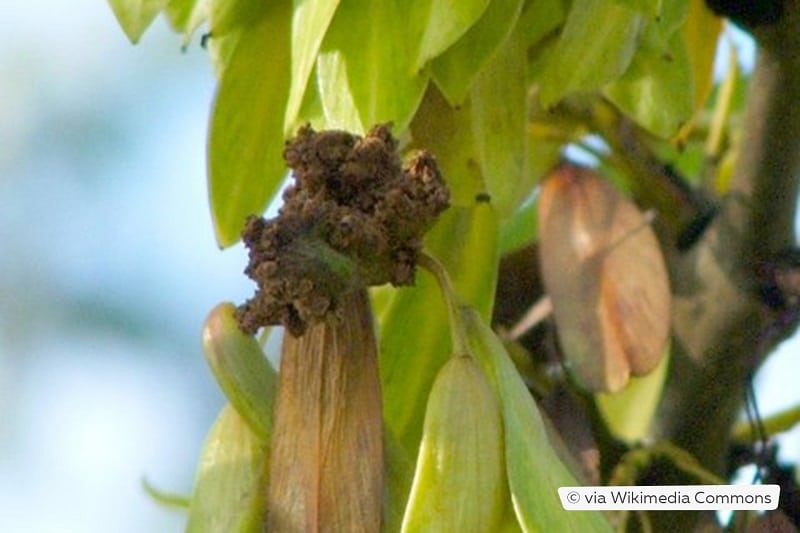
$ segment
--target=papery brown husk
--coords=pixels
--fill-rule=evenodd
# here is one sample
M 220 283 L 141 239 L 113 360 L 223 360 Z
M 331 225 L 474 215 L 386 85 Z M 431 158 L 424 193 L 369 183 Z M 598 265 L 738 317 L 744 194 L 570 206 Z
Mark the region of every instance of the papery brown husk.
M 377 361 L 377 351 L 369 300 L 365 289 L 359 289 L 342 297 L 339 318 L 333 316 L 310 326 L 302 336 L 296 337 L 287 331 L 284 337 L 270 457 L 270 477 L 268 489 L 266 531 L 285 533 L 335 532 L 339 533 L 380 532 L 383 492 L 382 408 Z

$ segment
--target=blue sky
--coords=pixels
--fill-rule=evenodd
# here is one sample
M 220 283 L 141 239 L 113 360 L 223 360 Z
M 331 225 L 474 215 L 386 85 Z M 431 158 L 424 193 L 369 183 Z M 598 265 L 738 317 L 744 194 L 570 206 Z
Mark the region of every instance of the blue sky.
M 5 0 L 4 40 L 0 52 L 0 296 L 0 532 L 100 532 L 183 531 L 182 514 L 157 507 L 140 489 L 142 475 L 163 489 L 189 492 L 202 439 L 223 402 L 204 364 L 198 339 L 206 312 L 221 300 L 242 301 L 253 289 L 241 272 L 246 260 L 241 247 L 220 252 L 213 239 L 205 183 L 205 134 L 214 81 L 209 60 L 196 43 L 182 54 L 179 39 L 159 19 L 135 48 L 126 40 L 105 2 L 94 0 L 64 2 Z M 758 379 L 760 401 L 766 414 L 800 402 L 795 373 L 785 369 L 800 351 L 797 339 L 788 341 Z M 798 456 L 798 432 L 785 448 Z

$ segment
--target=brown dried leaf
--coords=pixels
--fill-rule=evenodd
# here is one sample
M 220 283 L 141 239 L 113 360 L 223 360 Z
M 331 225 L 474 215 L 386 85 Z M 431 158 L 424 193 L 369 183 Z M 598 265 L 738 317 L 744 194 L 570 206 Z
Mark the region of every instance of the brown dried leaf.
M 380 531 L 383 490 L 382 410 L 377 365 L 377 353 L 370 308 L 365 290 L 357 290 L 342 298 L 341 303 L 345 319 L 330 318 L 314 324 L 299 339 L 287 331 L 284 337 L 270 459 L 270 477 L 268 491 L 267 532 L 376 532 Z
M 592 170 L 563 164 L 543 184 L 539 210 L 541 267 L 546 290 L 552 300 L 559 338 L 568 367 L 581 384 L 591 390 L 616 391 L 624 387 L 631 375 L 644 375 L 653 370 L 663 355 L 669 329 L 670 292 L 665 263 L 656 237 L 643 215 L 634 204 L 615 190 L 613 186 Z

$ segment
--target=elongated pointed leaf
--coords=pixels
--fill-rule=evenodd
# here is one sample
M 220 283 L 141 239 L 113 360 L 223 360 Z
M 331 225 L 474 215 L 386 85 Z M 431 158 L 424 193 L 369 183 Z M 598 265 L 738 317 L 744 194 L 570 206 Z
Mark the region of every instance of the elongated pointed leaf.
M 508 493 L 506 484 L 501 417 L 497 400 L 483 372 L 470 355 L 453 356 L 439 372 L 428 397 L 423 436 L 419 452 L 413 484 L 401 532 L 413 533 L 424 531 L 456 531 L 466 533 L 495 533 L 500 525 Z
M 489 4 L 489 0 L 428 0 L 416 3 L 421 11 L 427 11 L 423 16 L 425 20 L 424 27 L 419 43 L 419 48 L 414 66 L 415 71 L 421 70 L 427 62 L 440 54 L 455 42 L 470 29 L 481 16 Z
M 266 480 L 268 472 L 268 445 L 254 434 L 232 406 L 228 404 L 224 407 L 210 431 L 206 439 L 201 457 L 189 510 L 187 533 L 249 532 L 260 531 L 264 513 Z
M 447 334 L 449 319 L 437 285 L 428 274 L 419 272 L 414 287 L 403 288 L 397 291 L 381 317 L 380 354 L 380 367 L 383 390 L 385 420 L 409 454 L 415 455 L 421 435 L 427 395 L 438 371 L 452 353 L 450 338 Z M 466 301 L 476 306 L 484 316 L 490 317 L 497 274 L 497 220 L 491 205 L 480 203 L 469 209 L 453 207 L 443 213 L 436 225 L 426 237 L 426 248 L 448 267 L 459 295 Z
M 322 102 L 329 128 L 340 128 L 360 134 L 376 123 L 393 122 L 395 134 L 402 134 L 419 104 L 428 81 L 428 74 L 415 72 L 411 53 L 415 43 L 410 37 L 417 33 L 416 29 L 400 22 L 407 18 L 403 6 L 396 2 L 374 2 L 370 0 L 353 0 L 340 4 L 321 46 L 317 62 L 317 74 Z
M 666 50 L 659 46 L 655 35 L 645 32 L 651 38 L 643 39 L 643 44 L 638 50 L 627 72 L 621 77 L 605 88 L 604 94 L 623 111 L 640 125 L 656 135 L 665 138 L 673 137 L 682 126 L 691 119 L 694 109 L 694 91 L 691 68 L 687 55 L 683 36 L 679 33 L 674 34 L 668 43 Z
M 476 195 L 489 192 L 480 166 L 477 162 L 478 156 L 472 125 L 472 110 L 469 101 L 457 109 L 450 106 L 435 86 L 431 85 L 428 89 L 419 110 L 411 124 L 411 132 L 415 147 L 423 148 L 436 155 L 439 166 L 450 188 L 452 205 L 469 207 L 474 204 Z
M 478 21 L 452 46 L 432 61 L 433 78 L 450 105 L 459 106 L 463 103 L 477 75 L 497 50 L 507 39 L 519 17 L 523 2 L 519 0 L 493 0 L 488 6 Z
M 478 77 L 470 94 L 472 109 L 472 126 L 480 167 L 493 203 L 503 218 L 510 216 L 516 208 L 529 194 L 533 184 L 539 177 L 528 173 L 527 160 L 527 88 L 525 76 L 526 52 L 522 33 L 514 32 Z
M 223 247 L 235 243 L 248 215 L 261 213 L 282 182 L 286 172 L 282 157 L 283 137 L 283 114 L 289 89 L 290 6 L 287 0 L 269 2 L 268 12 L 258 24 L 243 29 L 236 37 L 236 45 L 222 72 L 212 114 L 209 136 L 209 182 L 211 209 L 218 243 Z
M 584 386 L 592 390 L 619 391 L 632 375 L 643 375 L 652 371 L 661 359 L 669 331 L 670 295 L 666 269 L 658 242 L 652 230 L 634 204 L 617 192 L 612 185 L 592 170 L 563 165 L 544 183 L 539 203 L 540 261 L 545 288 L 552 301 L 558 334 L 567 367 Z
M 208 13 L 208 5 L 206 1 L 202 0 L 166 0 L 165 12 L 173 28 L 177 31 L 184 34 L 184 44 L 188 43 L 191 37 L 194 32 L 206 18 Z
M 636 50 L 640 31 L 644 20 L 644 15 L 625 6 L 606 0 L 575 0 L 572 5 L 558 41 L 548 59 L 543 72 L 537 75 L 540 85 L 540 100 L 545 107 L 554 104 L 569 93 L 595 90 L 620 77 L 628 68 Z
M 202 336 L 205 355 L 218 383 L 231 404 L 259 437 L 266 441 L 271 431 L 273 401 L 277 384 L 277 374 L 270 365 L 256 340 L 242 332 L 234 315 L 235 307 L 230 303 L 221 303 L 211 311 L 205 323 Z
M 292 24 L 292 49 L 291 83 L 284 124 L 284 129 L 287 136 L 294 133 L 296 126 L 296 119 L 303 103 L 309 82 L 317 57 L 323 39 L 339 4 L 339 0 L 293 0 L 294 8 Z
M 132 43 L 137 43 L 144 32 L 152 22 L 165 5 L 165 0 L 108 0 L 114 14 L 123 30 Z
M 703 107 L 711 91 L 713 85 L 714 63 L 719 36 L 722 29 L 722 19 L 714 14 L 707 6 L 704 0 L 689 0 L 689 10 L 686 22 L 683 28 L 683 35 L 688 56 L 691 67 L 694 90 L 694 104 L 693 108 L 695 112 Z
M 502 343 L 475 310 L 468 307 L 461 307 L 460 317 L 468 334 L 468 340 L 471 352 L 480 364 L 493 386 L 500 403 L 503 422 L 507 475 L 514 508 L 517 518 L 524 531 L 531 532 L 569 531 L 574 532 L 612 532 L 611 526 L 599 512 L 569 512 L 564 510 L 557 493 L 557 488 L 561 486 L 575 486 L 580 485 L 559 458 L 548 438 L 544 423 L 531 395 L 516 370 Z
M 208 20 L 211 32 L 214 38 L 221 38 L 233 32 L 259 23 L 268 13 L 268 3 L 261 0 L 215 0 L 210 2 L 208 9 Z M 271 16 L 277 14 L 272 11 Z M 286 0 L 278 0 L 283 2 Z

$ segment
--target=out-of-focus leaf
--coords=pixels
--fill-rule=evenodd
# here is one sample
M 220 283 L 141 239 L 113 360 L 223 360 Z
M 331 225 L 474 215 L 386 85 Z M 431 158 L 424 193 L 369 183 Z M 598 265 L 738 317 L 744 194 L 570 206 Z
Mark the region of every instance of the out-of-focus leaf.
M 432 73 L 437 85 L 449 103 L 453 106 L 462 105 L 475 78 L 490 58 L 509 36 L 519 16 L 523 2 L 522 0 L 493 0 L 488 6 L 478 21 L 452 46 L 432 61 Z
M 665 0 L 611 0 L 615 3 L 643 13 L 652 18 L 654 18 L 660 14 Z M 673 2 L 676 0 L 666 0 L 666 2 Z
M 316 79 L 311 76 L 322 41 L 339 4 L 339 0 L 294 0 L 294 6 L 292 40 L 292 53 L 291 84 L 285 118 L 285 134 L 290 135 L 296 127 L 296 119 L 303 103 L 305 93 L 312 89 L 307 87 L 310 79 Z
M 518 24 L 520 30 L 526 37 L 526 46 L 531 47 L 536 45 L 547 35 L 554 32 L 558 27 L 563 25 L 567 15 L 568 3 L 563 0 L 541 0 L 543 1 L 528 2 L 520 17 Z
M 175 30 L 184 34 L 184 44 L 188 43 L 193 33 L 202 23 L 207 18 L 208 12 L 208 2 L 205 0 L 166 0 L 166 5 L 164 10 L 170 23 Z
M 713 68 L 719 36 L 722 29 L 722 19 L 709 10 L 704 0 L 689 0 L 689 10 L 687 19 L 682 31 L 689 62 L 691 66 L 694 94 L 694 112 L 702 108 L 711 91 L 713 83 Z
M 663 138 L 674 136 L 685 123 L 689 121 L 693 113 L 694 99 L 691 66 L 687 57 L 683 36 L 678 32 L 670 39 L 667 51 L 660 47 L 652 31 L 646 31 L 642 46 L 638 50 L 628 70 L 622 77 L 606 87 L 604 92 L 609 99 L 642 127 Z
M 268 2 L 260 0 L 212 0 L 208 9 L 208 20 L 211 33 L 216 38 L 221 38 L 233 31 L 257 24 L 265 16 L 273 16 L 277 14 L 274 10 L 270 11 Z M 278 3 L 282 3 L 287 0 L 279 0 Z
M 114 14 L 126 35 L 132 43 L 137 43 L 144 32 L 165 5 L 165 0 L 108 0 Z
M 269 2 L 268 12 L 257 25 L 244 28 L 236 38 L 236 46 L 222 72 L 212 114 L 209 136 L 209 183 L 211 208 L 218 243 L 223 247 L 235 243 L 248 215 L 261 213 L 282 182 L 286 172 L 282 158 L 283 140 L 283 112 L 288 94 L 291 17 L 290 4 L 287 0 Z
M 654 370 L 648 375 L 641 377 L 632 377 L 626 387 L 618 393 L 600 393 L 595 396 L 598 408 L 609 429 L 614 436 L 628 443 L 635 443 L 647 436 L 662 394 L 667 375 L 669 357 L 666 353 Z
M 142 487 L 149 497 L 162 506 L 186 511 L 189 508 L 191 500 L 190 496 L 168 492 L 156 487 L 145 478 L 142 478 Z
M 301 105 L 293 124 L 289 124 L 287 131 L 294 135 L 303 125 L 308 124 L 316 131 L 320 131 L 326 128 L 326 120 L 320 97 L 319 88 L 316 83 L 310 83 L 307 88 Z M 316 69 L 311 74 L 312 79 L 316 81 Z
M 627 383 L 630 375 L 644 375 L 652 371 L 663 356 L 669 330 L 670 294 L 666 269 L 657 239 L 643 216 L 632 202 L 624 197 L 593 170 L 562 165 L 544 182 L 539 203 L 540 261 L 545 288 L 552 301 L 559 340 L 565 356 L 565 365 L 582 385 L 593 391 L 618 391 Z
M 459 206 L 470 206 L 474 204 L 476 195 L 488 192 L 479 163 L 472 125 L 472 109 L 469 100 L 458 108 L 451 107 L 435 86 L 430 85 L 420 107 L 411 124 L 411 131 L 414 147 L 427 150 L 436 155 L 439 166 L 449 186 L 451 195 L 451 204 Z
M 428 61 L 436 57 L 453 44 L 472 27 L 484 12 L 489 4 L 489 0 L 427 0 L 415 3 L 424 21 L 422 33 L 419 39 L 419 47 L 413 67 L 415 71 L 421 70 Z
M 600 512 L 568 512 L 563 509 L 556 490 L 559 486 L 579 486 L 578 482 L 559 458 L 548 438 L 544 422 L 530 394 L 517 372 L 502 343 L 475 310 L 468 307 L 461 307 L 460 317 L 468 334 L 468 341 L 470 348 L 494 387 L 502 411 L 507 475 L 515 513 L 524 531 L 612 532 L 611 527 Z
M 452 353 L 451 341 L 447 334 L 449 321 L 438 287 L 432 278 L 424 272 L 419 272 L 414 286 L 398 290 L 381 317 L 380 354 L 380 367 L 383 392 L 385 420 L 406 450 L 415 455 L 421 435 L 427 395 L 438 371 Z M 491 204 L 479 203 L 470 208 L 455 206 L 444 212 L 435 226 L 426 237 L 426 249 L 446 266 L 460 297 L 478 308 L 484 317 L 491 317 L 498 265 L 496 216 Z
M 242 332 L 234 315 L 235 307 L 229 302 L 218 304 L 211 312 L 204 325 L 202 336 L 206 358 L 224 394 L 237 411 L 247 422 L 256 435 L 266 441 L 270 433 L 272 422 L 272 407 L 277 385 L 277 375 L 264 355 L 258 343 L 253 337 Z
M 401 531 L 405 532 L 432 531 L 482 532 L 495 533 L 500 524 L 508 495 L 505 472 L 502 425 L 498 402 L 483 372 L 470 355 L 455 355 L 440 370 L 428 396 L 422 441 L 420 446 L 414 479 Z
M 473 132 L 479 164 L 491 198 L 501 218 L 507 218 L 529 194 L 533 184 L 538 177 L 530 174 L 527 167 L 527 89 L 525 77 L 526 51 L 521 33 L 514 32 L 476 79 L 470 94 Z
M 639 35 L 645 19 L 641 13 L 609 0 L 574 0 L 557 43 L 548 58 L 543 71 L 537 76 L 540 86 L 539 99 L 545 107 L 551 106 L 569 93 L 595 90 L 620 77 L 628 68 L 638 45 Z
M 247 532 L 260 530 L 264 514 L 265 492 L 268 469 L 268 445 L 254 434 L 232 406 L 228 403 L 223 409 L 211 429 L 206 439 L 200 460 L 188 516 L 187 533 Z
M 538 219 L 536 215 L 538 208 L 538 197 L 527 200 L 501 227 L 500 236 L 500 255 L 502 256 L 520 249 L 533 241 L 538 233 Z
M 340 3 L 321 46 L 317 61 L 317 73 L 321 98 L 329 128 L 339 128 L 362 134 L 375 123 L 394 122 L 394 132 L 397 136 L 404 131 L 419 104 L 428 81 L 428 74 L 414 71 L 412 54 L 414 43 L 409 37 L 418 32 L 404 23 L 406 16 L 403 6 L 396 2 L 374 2 L 370 0 L 354 0 Z
M 400 529 L 414 474 L 414 463 L 389 427 L 384 429 L 385 476 L 386 486 L 386 511 L 382 525 L 381 531 L 385 533 L 397 533 Z

